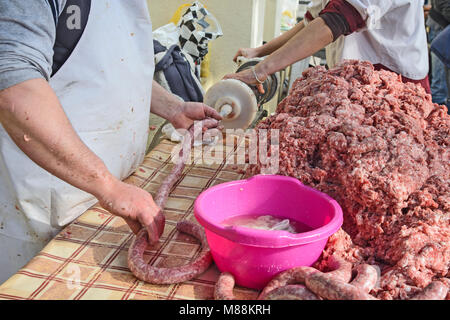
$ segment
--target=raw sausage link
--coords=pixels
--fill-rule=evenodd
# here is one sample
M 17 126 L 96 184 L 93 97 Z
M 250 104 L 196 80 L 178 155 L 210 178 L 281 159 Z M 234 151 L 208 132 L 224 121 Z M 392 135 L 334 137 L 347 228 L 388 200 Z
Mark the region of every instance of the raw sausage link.
M 183 145 L 179 153 L 179 157 L 177 162 L 174 166 L 171 172 L 163 182 L 160 187 L 155 197 L 155 203 L 163 210 L 169 194 L 171 190 L 174 185 L 181 177 L 186 164 L 187 160 L 190 155 L 191 150 L 194 139 L 193 136 L 193 127 L 191 127 L 188 132 L 183 141 Z
M 151 266 L 144 261 L 144 252 L 148 244 L 148 235 L 145 229 L 141 230 L 135 239 L 129 251 L 128 260 L 129 268 L 138 279 L 151 283 L 158 284 L 170 284 L 183 282 L 194 278 L 207 270 L 212 262 L 212 256 L 209 249 L 203 229 L 192 222 L 182 221 L 177 224 L 177 230 L 191 235 L 201 241 L 203 248 L 199 256 L 193 262 L 183 266 L 171 268 L 161 268 Z
M 334 278 L 346 283 L 347 283 L 351 280 L 352 274 L 352 269 L 353 265 L 342 258 L 341 258 L 334 255 L 329 258 L 329 262 L 328 263 L 329 265 L 333 270 L 327 273 L 329 275 L 334 277 Z
M 173 268 L 159 268 L 148 265 L 144 260 L 144 254 L 145 250 L 149 244 L 148 233 L 145 227 L 137 234 L 130 247 L 128 253 L 128 264 L 131 271 L 138 279 L 155 284 L 169 284 L 183 282 L 191 279 L 204 272 L 209 267 L 212 262 L 212 256 L 209 249 L 204 231 L 201 227 L 189 222 L 184 221 L 177 223 L 177 229 L 181 232 L 187 233 L 195 237 L 201 241 L 203 248 L 199 256 L 191 263 L 187 265 Z M 173 186 L 181 177 L 191 150 L 194 139 L 194 125 L 189 130 L 183 141 L 183 146 L 180 151 L 179 158 L 172 171 L 160 187 L 155 198 L 155 202 L 163 211 L 169 194 Z M 157 222 L 160 236 L 163 232 L 165 222 L 164 215 L 160 215 L 163 217 Z
M 319 271 L 314 268 L 305 266 L 300 266 L 281 272 L 270 281 L 259 295 L 258 300 L 262 300 L 266 299 L 266 296 L 273 290 L 285 286 L 289 284 L 305 284 L 306 277 L 310 275 Z
M 302 266 L 301 267 L 297 267 L 284 271 L 279 274 L 269 282 L 260 294 L 258 298 L 260 300 L 264 300 L 267 294 L 273 290 L 277 288 L 285 286 L 289 284 L 304 284 L 307 277 L 311 275 L 317 273 L 321 273 L 316 269 L 312 267 Z M 329 260 L 329 265 L 334 270 L 328 273 L 336 278 L 346 282 L 350 281 L 352 274 L 352 264 L 341 258 L 335 256 L 331 256 Z
M 449 290 L 448 289 L 446 285 L 439 281 L 433 281 L 420 292 L 412 298 L 409 300 L 442 300 L 446 299 L 447 294 Z
M 219 277 L 218 281 L 215 286 L 214 295 L 214 299 L 217 300 L 235 300 L 235 295 L 234 297 L 233 291 L 235 284 L 235 280 L 232 274 L 227 272 L 223 272 Z
M 376 269 L 372 266 L 367 264 L 362 264 L 357 267 L 356 268 L 357 274 L 353 281 L 350 284 L 362 290 L 367 293 L 368 293 L 377 285 L 378 279 L 378 273 Z
M 288 285 L 281 287 L 277 288 L 269 292 L 266 296 L 265 300 L 320 300 L 318 296 L 313 293 L 309 290 L 303 285 Z
M 361 289 L 337 279 L 335 276 L 323 273 L 316 273 L 306 278 L 306 287 L 319 296 L 326 299 L 331 300 L 375 300 L 377 299 L 365 292 Z

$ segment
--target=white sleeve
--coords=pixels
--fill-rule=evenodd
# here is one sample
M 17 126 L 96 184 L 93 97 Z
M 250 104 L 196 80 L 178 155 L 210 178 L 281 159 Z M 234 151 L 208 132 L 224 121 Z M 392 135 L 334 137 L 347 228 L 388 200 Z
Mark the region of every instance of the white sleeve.
M 359 12 L 366 23 L 367 27 L 377 24 L 383 16 L 393 9 L 407 5 L 409 5 L 413 2 L 421 2 L 423 7 L 424 0 L 344 0 L 349 3 Z

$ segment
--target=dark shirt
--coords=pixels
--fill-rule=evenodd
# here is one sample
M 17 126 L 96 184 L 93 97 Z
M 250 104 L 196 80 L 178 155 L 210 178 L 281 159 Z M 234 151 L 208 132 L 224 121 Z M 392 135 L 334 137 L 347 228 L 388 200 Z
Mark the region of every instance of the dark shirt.
M 350 4 L 344 0 L 331 0 L 324 9 L 320 12 L 319 16 L 322 18 L 332 31 L 333 35 L 333 40 L 336 40 L 339 36 L 344 35 L 348 35 L 364 27 L 365 27 L 365 22 L 359 12 Z
M 0 0 L 0 91 L 28 80 L 41 78 L 48 81 L 53 73 L 60 68 L 71 54 L 83 32 L 89 16 L 91 0 Z M 73 5 L 78 6 L 78 14 L 74 10 Z M 74 23 L 80 27 L 73 29 Z
M 450 1 L 448 0 L 432 0 L 431 3 L 432 7 L 429 13 L 429 16 L 438 23 L 444 28 L 448 25 L 450 24 Z
M 81 37 L 87 24 L 91 6 L 91 0 L 67 0 L 66 5 L 59 17 L 56 32 L 56 37 L 55 44 L 53 48 L 54 53 L 53 58 L 52 75 L 56 73 L 69 57 L 73 51 Z

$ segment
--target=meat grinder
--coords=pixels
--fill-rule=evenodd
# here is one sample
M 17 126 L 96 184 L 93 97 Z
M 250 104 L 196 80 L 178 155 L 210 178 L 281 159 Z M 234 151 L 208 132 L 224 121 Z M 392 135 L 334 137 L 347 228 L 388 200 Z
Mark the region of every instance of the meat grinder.
M 273 98 L 278 90 L 280 81 L 278 74 L 272 74 L 262 84 L 265 93 L 260 93 L 256 87 L 235 79 L 228 79 L 222 80 L 213 85 L 206 93 L 204 99 L 204 103 L 214 108 L 223 116 L 222 124 L 225 129 L 246 129 L 255 121 L 262 112 L 262 106 Z M 238 57 L 238 68 L 235 72 L 239 72 L 251 68 L 262 60 L 262 58 L 247 59 L 243 57 Z

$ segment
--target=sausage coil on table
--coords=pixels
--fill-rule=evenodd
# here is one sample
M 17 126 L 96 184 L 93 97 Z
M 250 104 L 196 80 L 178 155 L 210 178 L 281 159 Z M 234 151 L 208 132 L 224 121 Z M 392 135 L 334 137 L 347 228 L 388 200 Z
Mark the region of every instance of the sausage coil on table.
M 313 292 L 327 300 L 376 300 L 376 298 L 367 293 L 362 289 L 352 285 L 344 282 L 333 276 L 325 273 L 317 273 L 312 275 L 306 279 L 306 286 Z
M 273 278 L 260 293 L 258 300 L 319 300 L 323 299 L 332 300 L 379 300 L 368 293 L 377 286 L 379 281 L 379 271 L 373 266 L 366 264 L 361 264 L 354 268 L 356 275 L 353 280 L 349 283 L 352 277 L 352 264 L 338 257 L 331 256 L 329 260 L 329 266 L 336 269 L 329 272 L 324 273 L 312 267 L 302 266 L 293 268 L 280 273 Z M 220 276 L 215 288 L 215 292 L 214 296 L 216 300 L 234 300 L 235 298 L 233 291 L 235 283 L 232 274 L 224 271 Z M 448 291 L 447 285 L 439 281 L 433 281 L 419 293 L 414 296 L 411 300 L 442 300 L 446 298 Z
M 282 295 L 285 293 L 280 289 L 287 284 L 294 284 L 306 285 L 305 288 L 298 287 L 296 291 L 299 294 L 296 298 L 302 300 L 305 299 L 312 300 L 308 297 L 316 296 L 318 298 L 325 298 L 321 293 L 323 292 L 317 289 L 313 286 L 312 288 L 308 286 L 308 279 L 316 275 L 320 279 L 325 276 L 332 279 L 346 283 L 350 281 L 352 274 L 352 264 L 338 257 L 333 256 L 330 257 L 329 266 L 333 270 L 327 273 L 323 273 L 316 269 L 311 267 L 299 267 L 283 272 L 273 279 L 266 287 L 260 295 L 259 299 L 280 299 L 276 293 L 278 292 Z M 289 291 L 291 299 L 294 299 L 295 295 L 294 291 Z
M 170 284 L 183 282 L 192 279 L 206 271 L 212 263 L 212 257 L 203 228 L 194 223 L 186 221 L 180 221 L 176 227 L 178 231 L 191 235 L 200 241 L 202 245 L 202 250 L 195 260 L 187 265 L 171 268 L 160 268 L 149 265 L 144 259 L 144 253 L 149 243 L 147 228 L 143 228 L 135 237 L 128 251 L 128 265 L 133 274 L 140 280 L 155 284 Z M 194 125 L 189 130 L 183 141 L 183 147 L 180 151 L 178 160 L 172 171 L 160 187 L 155 198 L 156 204 L 163 210 L 169 194 L 174 185 L 181 177 L 191 150 L 194 139 Z M 159 235 L 162 234 L 164 227 L 164 220 L 158 222 Z
M 429 285 L 425 287 L 422 291 L 417 294 L 412 298 L 410 300 L 445 300 L 449 290 L 448 289 L 446 285 L 439 281 L 432 281 Z
M 300 284 L 305 285 L 305 279 L 312 274 L 320 271 L 312 267 L 300 266 L 301 267 L 296 267 L 285 271 L 280 273 L 271 280 L 262 291 L 258 297 L 258 300 L 265 300 L 269 293 L 276 289 L 283 287 L 287 285 Z
M 235 280 L 232 274 L 227 272 L 225 272 L 220 275 L 218 280 L 215 286 L 214 295 L 214 299 L 217 300 L 235 300 L 235 295 L 234 297 L 233 291 L 235 284 Z
M 334 257 L 330 257 L 330 267 L 335 269 L 325 274 L 312 267 L 302 266 L 293 268 L 280 273 L 269 282 L 259 295 L 258 300 L 318 300 L 322 297 L 309 288 L 305 286 L 309 277 L 317 274 L 322 275 L 326 275 L 338 281 L 350 281 L 352 274 L 352 264 L 340 258 Z M 232 292 L 234 285 L 234 279 L 230 273 L 223 273 L 219 278 L 215 290 L 215 298 L 223 300 L 233 300 L 234 296 Z
M 351 285 L 355 286 L 355 287 L 359 288 L 368 294 L 372 289 L 374 289 L 377 284 L 379 277 L 378 272 L 376 268 L 370 265 L 366 264 L 361 264 L 355 268 L 357 273 L 356 277 L 351 281 Z
M 321 300 L 318 296 L 312 292 L 303 285 L 287 285 L 282 287 L 277 288 L 269 292 L 265 298 L 265 300 Z

